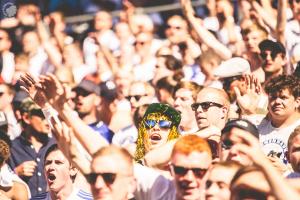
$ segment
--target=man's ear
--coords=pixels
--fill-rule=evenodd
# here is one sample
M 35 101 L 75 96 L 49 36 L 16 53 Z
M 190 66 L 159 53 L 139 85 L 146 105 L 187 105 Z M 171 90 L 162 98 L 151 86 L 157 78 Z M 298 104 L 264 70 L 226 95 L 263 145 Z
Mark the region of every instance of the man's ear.
M 222 116 L 221 117 L 222 119 L 227 118 L 229 112 L 229 108 L 226 106 L 224 106 L 220 109 L 222 109 Z
M 134 194 L 135 190 L 136 192 L 137 186 L 137 181 L 135 177 L 132 177 L 130 180 L 129 184 L 127 185 L 128 187 L 128 199 L 129 199 L 133 198 Z
M 74 180 L 78 172 L 78 169 L 76 167 L 72 166 L 70 166 L 70 175 L 73 179 L 74 176 Z
M 28 113 L 24 113 L 22 116 L 22 120 L 27 124 L 30 124 L 30 117 Z

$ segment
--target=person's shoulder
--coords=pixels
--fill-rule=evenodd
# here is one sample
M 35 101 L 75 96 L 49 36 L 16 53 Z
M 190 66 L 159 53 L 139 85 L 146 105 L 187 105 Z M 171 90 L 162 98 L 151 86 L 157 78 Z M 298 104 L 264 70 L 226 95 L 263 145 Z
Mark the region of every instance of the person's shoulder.
M 93 198 L 92 194 L 91 194 L 80 189 L 76 189 L 76 199 L 81 200 L 93 200 Z
M 48 192 L 44 192 L 44 193 L 39 194 L 31 198 L 30 200 L 47 200 L 48 198 Z

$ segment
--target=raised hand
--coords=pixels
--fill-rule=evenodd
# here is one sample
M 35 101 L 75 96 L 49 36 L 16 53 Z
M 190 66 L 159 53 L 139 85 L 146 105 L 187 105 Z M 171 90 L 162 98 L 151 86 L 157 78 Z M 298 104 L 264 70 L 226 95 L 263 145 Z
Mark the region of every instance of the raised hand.
M 255 114 L 258 106 L 258 103 L 261 97 L 262 94 L 263 96 L 262 88 L 259 81 L 258 80 L 254 75 L 244 75 L 245 83 L 247 89 L 246 89 L 244 94 L 243 95 L 239 89 L 240 88 L 235 87 L 234 90 L 235 93 L 237 98 L 237 102 L 242 111 L 243 114 Z
M 49 74 L 46 76 L 42 76 L 40 77 L 41 81 L 40 82 L 46 98 L 53 108 L 54 108 L 58 111 L 62 109 L 65 104 L 66 103 L 67 103 L 66 89 L 53 74 Z
M 14 170 L 18 176 L 25 176 L 29 177 L 33 176 L 35 169 L 37 165 L 37 163 L 36 162 L 32 160 L 33 161 L 26 161 L 17 166 Z
M 28 73 L 27 73 L 23 75 L 22 74 L 19 80 L 21 83 L 22 84 L 21 89 L 25 91 L 30 97 L 34 102 L 42 108 L 46 106 L 47 100 L 43 90 L 42 91 L 42 86 L 37 79 L 36 79 L 31 75 Z

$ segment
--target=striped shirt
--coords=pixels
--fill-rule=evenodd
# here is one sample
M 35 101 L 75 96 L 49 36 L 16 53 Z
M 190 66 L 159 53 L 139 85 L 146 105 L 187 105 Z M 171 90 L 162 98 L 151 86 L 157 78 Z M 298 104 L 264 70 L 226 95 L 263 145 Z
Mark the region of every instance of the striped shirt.
M 68 198 L 65 200 L 93 200 L 93 196 L 91 194 L 79 189 L 75 188 L 74 188 L 72 192 Z M 36 197 L 31 198 L 31 200 L 53 200 L 55 199 L 51 199 L 51 197 L 50 192 L 46 192 L 35 196 Z

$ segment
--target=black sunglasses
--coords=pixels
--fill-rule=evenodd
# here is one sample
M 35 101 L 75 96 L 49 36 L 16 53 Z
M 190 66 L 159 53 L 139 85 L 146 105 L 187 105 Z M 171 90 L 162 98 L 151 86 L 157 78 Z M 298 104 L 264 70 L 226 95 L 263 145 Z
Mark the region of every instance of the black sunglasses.
M 116 179 L 117 174 L 115 173 L 91 173 L 86 175 L 85 174 L 86 180 L 87 178 L 88 183 L 93 184 L 95 184 L 98 177 L 99 176 L 101 176 L 104 181 L 106 185 L 110 185 L 113 184 Z
M 193 103 L 191 106 L 191 107 L 193 111 L 197 111 L 199 106 L 201 106 L 202 109 L 205 113 L 210 107 L 215 106 L 220 108 L 224 106 L 218 103 L 212 102 L 203 102 L 201 103 Z
M 197 178 L 202 178 L 206 173 L 208 169 L 198 168 L 188 168 L 180 166 L 178 166 L 171 164 L 171 168 L 172 167 L 175 174 L 181 176 L 185 176 L 189 170 L 193 170 L 192 171 Z
M 263 52 L 261 53 L 260 54 L 261 58 L 264 60 L 267 58 L 268 54 Z M 274 60 L 276 58 L 279 53 L 272 52 L 270 55 L 271 55 L 272 60 Z
M 128 101 L 132 100 L 130 99 L 133 98 L 137 101 L 139 101 L 143 96 L 147 96 L 145 95 L 130 95 L 125 97 Z
M 147 129 L 151 129 L 152 128 L 157 124 L 158 124 L 160 128 L 164 129 L 168 129 L 171 128 L 172 122 L 167 120 L 159 120 L 147 119 L 149 120 L 145 120 L 145 125 Z
M 4 93 L 5 92 L 0 92 L 0 98 Z
M 252 199 L 267 200 L 267 196 L 268 196 L 266 193 L 249 188 L 250 189 L 246 188 L 238 188 L 240 189 L 236 189 L 235 188 L 234 193 L 237 195 L 238 199 Z

